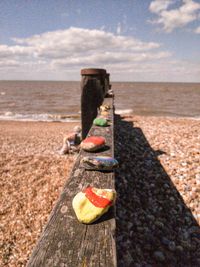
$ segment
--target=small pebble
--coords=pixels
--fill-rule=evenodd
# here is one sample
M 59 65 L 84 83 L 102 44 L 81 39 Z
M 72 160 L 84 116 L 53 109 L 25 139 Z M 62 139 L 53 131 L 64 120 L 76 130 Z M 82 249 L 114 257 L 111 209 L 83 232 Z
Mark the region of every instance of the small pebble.
M 165 237 L 163 237 L 162 240 L 162 244 L 167 245 L 169 245 L 170 241 Z
M 177 247 L 176 245 L 176 251 L 179 252 L 183 252 L 184 250 L 182 246 L 178 245 Z
M 175 251 L 176 247 L 176 245 L 174 241 L 170 241 L 168 245 L 168 249 L 171 251 Z
M 155 251 L 153 255 L 156 260 L 160 262 L 164 262 L 165 260 L 165 256 L 163 252 L 161 251 Z
M 155 224 L 156 226 L 162 229 L 163 227 L 164 229 L 164 224 L 160 221 L 156 221 Z

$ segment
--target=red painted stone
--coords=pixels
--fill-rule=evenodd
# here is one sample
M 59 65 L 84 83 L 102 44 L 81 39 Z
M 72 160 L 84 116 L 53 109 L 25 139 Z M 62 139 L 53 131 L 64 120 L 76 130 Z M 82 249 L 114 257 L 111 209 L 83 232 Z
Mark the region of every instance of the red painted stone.
M 96 145 L 100 145 L 105 144 L 105 138 L 98 136 L 92 136 L 90 137 L 89 137 L 84 140 L 83 139 L 83 143 L 94 143 Z
M 110 206 L 112 205 L 112 201 L 111 201 L 105 197 L 100 196 L 94 193 L 92 189 L 92 187 L 87 187 L 85 191 L 85 195 L 91 203 L 95 206 L 99 208 L 107 208 L 105 207 Z
M 106 142 L 104 137 L 98 136 L 91 136 L 85 139 L 81 142 L 81 148 L 88 151 L 94 151 L 98 149 L 99 149 L 105 145 L 105 141 Z

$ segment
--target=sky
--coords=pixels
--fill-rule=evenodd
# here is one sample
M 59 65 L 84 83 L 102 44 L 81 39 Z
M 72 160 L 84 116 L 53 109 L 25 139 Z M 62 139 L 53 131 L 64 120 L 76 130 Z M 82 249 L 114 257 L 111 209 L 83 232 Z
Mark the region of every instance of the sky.
M 80 80 L 80 69 L 94 67 L 106 69 L 111 75 L 111 81 L 172 82 L 200 82 L 200 0 L 68 0 L 0 0 L 0 80 Z

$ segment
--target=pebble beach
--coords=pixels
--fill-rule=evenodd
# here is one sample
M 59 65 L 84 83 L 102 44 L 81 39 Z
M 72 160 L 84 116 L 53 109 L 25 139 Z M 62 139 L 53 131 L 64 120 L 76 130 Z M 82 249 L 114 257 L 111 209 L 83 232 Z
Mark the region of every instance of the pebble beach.
M 115 154 L 120 163 L 120 167 L 116 174 L 116 186 L 118 197 L 116 205 L 117 219 L 117 234 L 116 232 L 118 262 L 119 266 L 150 267 L 169 267 L 180 266 L 178 267 L 200 266 L 200 193 L 200 138 L 199 133 L 200 125 L 200 121 L 186 118 L 151 117 L 133 116 L 135 117 L 117 118 L 116 121 L 115 140 L 116 140 Z
M 118 196 L 116 204 L 117 227 L 116 234 L 118 262 L 118 266 L 149 267 L 200 266 L 200 205 L 199 201 L 200 189 L 200 138 L 199 134 L 200 120 L 170 117 L 132 116 L 121 117 L 117 115 L 115 125 L 115 155 L 120 164 L 120 168 L 116 172 L 116 188 Z M 0 266 L 25 266 L 33 248 L 47 221 L 50 213 L 69 175 L 77 155 L 73 154 L 61 156 L 58 152 L 62 145 L 63 135 L 69 133 L 77 123 L 17 122 L 0 121 L 1 134 L 0 139 L 0 183 L 1 187 L 0 202 L 1 221 L 0 226 Z
M 0 129 L 1 133 L 0 138 L 0 185 L 1 189 L 0 198 L 0 266 L 13 267 L 25 266 L 28 258 L 48 219 L 50 213 L 72 168 L 76 155 L 71 154 L 62 156 L 58 153 L 62 145 L 64 135 L 72 131 L 74 127 L 78 123 L 28 122 L 0 121 Z

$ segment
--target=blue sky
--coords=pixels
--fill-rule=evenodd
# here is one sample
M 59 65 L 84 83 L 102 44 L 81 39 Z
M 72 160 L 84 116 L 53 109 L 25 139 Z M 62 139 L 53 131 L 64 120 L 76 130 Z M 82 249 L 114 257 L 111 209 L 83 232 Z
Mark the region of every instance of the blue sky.
M 0 79 L 35 80 L 80 80 L 80 69 L 90 67 L 106 68 L 111 74 L 112 80 L 121 81 L 157 81 L 188 82 L 200 82 L 200 0 L 126 0 L 122 1 L 114 0 L 86 0 L 82 1 L 56 0 L 0 0 Z

